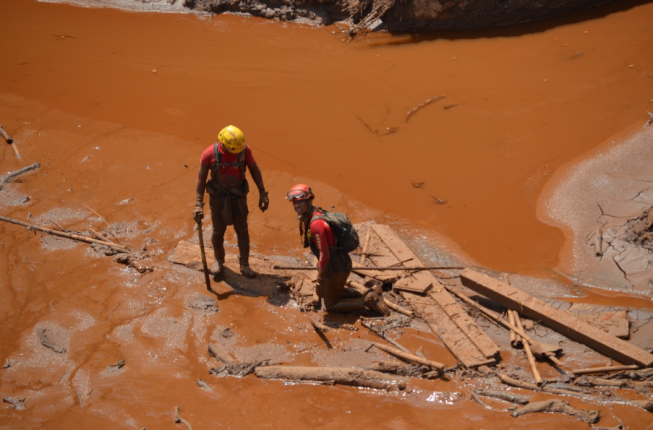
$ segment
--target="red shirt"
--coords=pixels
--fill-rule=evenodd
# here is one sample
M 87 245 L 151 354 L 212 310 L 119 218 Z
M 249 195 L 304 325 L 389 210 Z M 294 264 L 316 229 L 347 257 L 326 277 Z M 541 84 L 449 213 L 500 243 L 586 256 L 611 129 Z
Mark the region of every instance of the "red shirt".
M 324 271 L 328 265 L 330 260 L 330 256 L 329 247 L 335 246 L 335 239 L 332 230 L 327 222 L 321 219 L 317 219 L 310 223 L 309 232 L 309 238 L 316 246 L 319 250 L 320 254 L 318 266 L 320 272 Z M 315 213 L 319 215 L 319 212 Z
M 216 162 L 214 151 L 214 145 L 212 144 L 204 150 L 201 156 L 201 163 L 207 165 L 212 169 Z M 242 171 L 237 167 L 221 167 L 218 173 L 222 176 L 234 176 L 239 181 L 243 179 Z M 222 163 L 233 163 L 238 161 L 239 154 L 232 154 L 224 150 L 220 143 L 218 149 L 220 151 Z M 246 145 L 244 160 L 245 164 L 251 169 L 256 163 L 252 154 L 250 147 Z

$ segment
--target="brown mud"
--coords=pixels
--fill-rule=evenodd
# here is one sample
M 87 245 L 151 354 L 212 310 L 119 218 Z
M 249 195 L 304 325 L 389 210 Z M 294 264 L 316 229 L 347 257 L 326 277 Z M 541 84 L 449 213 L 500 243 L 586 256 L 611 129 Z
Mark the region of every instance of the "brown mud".
M 1 428 L 182 428 L 173 421 L 174 406 L 196 428 L 451 428 L 578 428 L 573 417 L 530 414 L 516 419 L 470 401 L 471 389 L 462 378 L 413 381 L 406 392 L 384 393 L 373 390 L 262 381 L 254 377 L 219 379 L 207 372 L 218 363 L 207 354 L 209 342 L 223 347 L 241 361 L 270 359 L 298 365 L 362 366 L 387 357 L 366 347 L 378 338 L 363 329 L 326 333 L 336 349 L 328 350 L 282 287 L 288 279 L 271 273 L 264 278 L 274 293 L 251 295 L 233 265 L 229 284 L 216 282 L 221 310 L 215 313 L 199 272 L 171 265 L 166 259 L 179 240 L 195 237 L 191 214 L 198 156 L 227 122 L 243 128 L 261 166 L 272 203 L 265 215 L 252 209 L 250 228 L 256 253 L 305 259 L 296 236 L 296 220 L 282 196 L 296 182 L 310 182 L 322 205 L 346 212 L 356 221 L 375 220 L 393 225 L 426 260 L 452 263 L 473 261 L 496 270 L 543 275 L 551 279 L 540 292 L 568 300 L 642 309 L 646 316 L 651 302 L 622 292 L 598 292 L 570 285 L 548 271 L 556 266 L 564 237 L 558 228 L 539 222 L 535 204 L 545 182 L 556 170 L 630 126 L 644 122 L 653 98 L 653 35 L 650 29 L 653 5 L 644 4 L 596 19 L 556 25 L 528 35 L 523 27 L 513 35 L 489 32 L 402 37 L 375 35 L 345 45 L 335 40 L 331 31 L 232 16 L 207 18 L 86 9 L 20 0 L 1 1 L 0 51 L 5 61 L 0 69 L 0 122 L 20 146 L 21 161 L 3 141 L 0 150 L 2 174 L 40 161 L 41 168 L 0 189 L 1 214 L 51 228 L 108 231 L 145 256 L 142 263 L 155 269 L 144 274 L 82 244 L 33 233 L 14 225 L 0 224 L 0 357 L 6 365 L 0 372 L 1 397 L 23 400 L 24 409 L 0 409 Z M 404 346 L 451 367 L 457 362 L 422 323 L 395 334 Z M 622 405 L 591 405 L 570 397 L 569 403 L 579 409 L 601 409 L 601 425 L 650 428 L 650 413 Z M 507 334 L 487 324 L 482 327 L 502 347 L 503 365 L 511 369 L 525 359 L 507 346 Z M 577 367 L 605 365 L 607 359 L 580 346 L 568 358 Z M 406 112 L 443 92 L 447 97 L 424 107 L 407 121 Z M 516 287 L 537 291 L 540 284 L 525 276 L 516 278 Z M 643 347 L 652 338 L 641 330 L 632 339 Z M 540 366 L 543 378 L 559 377 L 549 365 Z M 235 239 L 231 232 L 226 236 L 232 252 Z M 250 195 L 250 207 L 256 207 L 256 191 Z M 382 135 L 388 127 L 399 127 L 395 133 Z M 341 322 L 360 326 L 352 316 Z M 546 400 L 539 392 L 531 401 Z

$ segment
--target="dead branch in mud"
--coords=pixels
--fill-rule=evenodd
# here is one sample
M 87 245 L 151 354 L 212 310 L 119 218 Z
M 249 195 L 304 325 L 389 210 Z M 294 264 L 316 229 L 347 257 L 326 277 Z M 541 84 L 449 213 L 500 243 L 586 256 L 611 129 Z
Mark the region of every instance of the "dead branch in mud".
M 416 113 L 421 109 L 425 107 L 434 102 L 438 101 L 446 96 L 445 94 L 440 94 L 440 95 L 433 97 L 429 99 L 417 106 L 407 113 L 406 117 L 406 121 L 407 123 L 410 118 L 410 117 Z
M 240 378 L 246 376 L 254 371 L 256 368 L 261 367 L 268 366 L 272 360 L 268 359 L 262 361 L 258 361 L 241 363 L 229 363 L 222 366 L 209 369 L 209 373 L 215 376 L 219 377 L 223 377 L 230 376 Z
M 653 388 L 653 381 L 633 381 L 626 379 L 609 379 L 587 376 L 583 376 L 573 381 L 576 385 L 589 387 L 600 386 L 633 389 L 649 389 Z
M 386 336 L 384 331 L 380 331 L 375 328 L 367 319 L 361 318 L 360 320 L 361 324 L 373 333 L 379 337 L 387 341 L 405 353 L 410 354 L 410 351 L 394 340 L 388 336 Z
M 339 38 L 345 38 L 346 40 L 350 40 L 360 31 L 367 30 L 373 23 L 379 19 L 395 4 L 395 0 L 374 0 L 371 11 L 357 24 L 351 27 L 343 33 L 337 36 Z
M 227 353 L 222 351 L 212 344 L 208 344 L 208 351 L 210 356 L 226 364 L 232 364 L 237 362 Z
M 52 342 L 47 335 L 47 329 L 43 328 L 38 330 L 38 336 L 40 341 L 42 345 L 50 349 L 56 353 L 66 353 L 68 349 L 59 347 Z
M 83 400 L 75 384 L 73 382 L 72 385 L 77 395 L 80 405 L 81 406 L 83 406 Z
M 120 244 L 121 243 L 119 239 L 113 232 L 112 228 L 111 227 L 108 223 L 105 218 L 96 211 L 89 207 L 88 205 L 84 204 L 84 206 L 99 217 L 106 225 L 107 226 L 107 230 L 112 237 Z
M 505 391 L 499 390 L 480 390 L 475 392 L 477 395 L 497 399 L 502 400 L 508 402 L 523 405 L 530 403 L 527 397 Z
M 12 144 L 13 142 L 13 140 L 7 133 L 3 128 L 1 124 L 0 127 L 0 133 L 4 138 L 6 140 L 8 144 Z
M 174 410 L 173 417 L 175 423 L 180 423 L 187 427 L 188 430 L 193 430 L 193 428 L 191 424 L 180 416 L 180 410 L 178 406 L 175 406 Z
M 3 185 L 12 181 L 17 177 L 37 169 L 42 165 L 38 162 L 20 169 L 13 172 L 8 173 L 0 177 L 0 191 Z
M 554 399 L 533 403 L 514 410 L 510 416 L 517 417 L 531 413 L 539 412 L 562 413 L 574 417 L 591 424 L 596 423 L 599 419 L 600 411 L 579 410 L 574 408 L 567 403 L 561 400 L 552 400 Z
M 333 367 L 312 367 L 290 366 L 270 366 L 266 367 L 257 367 L 255 371 L 256 377 L 267 379 L 278 379 L 292 381 L 304 381 L 323 382 L 342 385 L 355 386 L 378 389 L 389 391 L 392 390 L 404 390 L 406 386 L 406 379 L 402 377 L 392 376 L 379 372 L 355 368 Z
M 592 396 L 568 390 L 549 387 L 547 385 L 539 386 L 512 378 L 500 372 L 496 372 L 497 375 L 505 384 L 520 388 L 541 392 L 564 395 L 581 399 L 581 400 L 590 402 L 612 404 L 616 404 L 639 407 L 649 412 L 653 412 L 653 399 L 641 400 L 618 400 L 602 397 Z
M 432 371 L 430 367 L 420 366 L 389 361 L 383 360 L 372 363 L 371 370 L 403 376 L 433 379 L 440 377 L 439 371 Z
M 4 221 L 25 227 L 29 229 L 41 231 L 48 234 L 59 236 L 75 240 L 93 244 L 98 244 L 106 246 L 118 252 L 125 253 L 130 253 L 131 251 L 125 246 L 121 245 L 117 245 L 111 242 L 102 241 L 75 234 L 67 233 L 27 223 L 17 220 L 2 216 L 0 216 L 0 221 Z
M 372 345 L 377 348 L 387 353 L 403 360 L 415 363 L 433 368 L 443 372 L 445 365 L 434 361 L 422 358 L 412 354 L 406 353 L 397 349 L 384 345 L 379 344 L 373 342 Z
M 95 237 L 96 239 L 113 243 L 113 242 L 103 236 L 98 232 L 94 230 L 91 228 L 89 228 L 88 231 L 91 235 Z
M 590 368 L 576 369 L 571 371 L 573 374 L 578 375 L 588 374 L 595 373 L 600 373 L 615 372 L 627 370 L 636 370 L 641 368 L 637 365 L 627 365 L 625 366 L 610 366 L 604 367 Z

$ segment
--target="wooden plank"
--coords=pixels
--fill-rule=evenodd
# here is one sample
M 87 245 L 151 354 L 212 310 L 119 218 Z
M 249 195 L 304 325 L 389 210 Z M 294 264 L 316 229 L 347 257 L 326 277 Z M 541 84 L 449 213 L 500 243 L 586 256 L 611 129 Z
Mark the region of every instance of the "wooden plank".
M 460 275 L 463 285 L 503 305 L 545 325 L 574 340 L 584 344 L 607 356 L 616 360 L 623 364 L 637 364 L 644 367 L 649 367 L 653 365 L 653 355 L 635 346 L 581 320 L 567 312 L 561 311 L 526 293 L 504 283 L 485 275 L 466 268 Z
M 408 263 L 413 267 L 423 267 L 423 264 L 417 257 L 388 225 L 375 224 L 372 227 L 383 242 L 395 257 L 398 262 L 404 262 Z M 392 288 L 399 290 L 422 293 L 426 293 L 434 284 L 435 279 L 428 271 L 421 271 L 412 274 L 396 282 Z
M 429 326 L 459 362 L 469 368 L 475 368 L 484 365 L 493 365 L 497 363 L 496 358 L 487 358 L 469 339 L 442 309 L 439 305 L 434 302 L 431 298 L 427 298 L 403 291 L 401 295 L 411 306 L 417 315 L 426 321 Z
M 462 309 L 448 291 L 442 285 L 438 285 L 428 293 L 449 317 L 486 358 L 500 359 L 500 349 L 476 324 L 474 320 Z M 439 281 L 434 279 L 435 283 Z
M 580 319 L 605 331 L 616 337 L 623 339 L 628 339 L 630 335 L 629 330 L 629 321 L 626 310 L 617 310 L 609 312 L 596 311 L 603 307 L 586 304 L 578 304 L 574 303 L 567 311 L 573 314 Z

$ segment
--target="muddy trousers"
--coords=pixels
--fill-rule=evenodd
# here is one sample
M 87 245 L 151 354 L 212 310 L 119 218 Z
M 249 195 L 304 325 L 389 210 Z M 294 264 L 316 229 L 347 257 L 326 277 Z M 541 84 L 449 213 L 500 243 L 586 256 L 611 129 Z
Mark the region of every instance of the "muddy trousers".
M 223 197 L 211 195 L 210 200 L 211 216 L 213 227 L 213 233 L 211 239 L 215 257 L 218 262 L 224 263 L 225 259 L 224 236 L 228 225 L 224 219 L 224 206 L 222 201 Z M 234 228 L 236 234 L 240 257 L 240 266 L 248 266 L 250 242 L 248 228 L 247 215 L 237 203 L 230 205 L 231 216 Z

